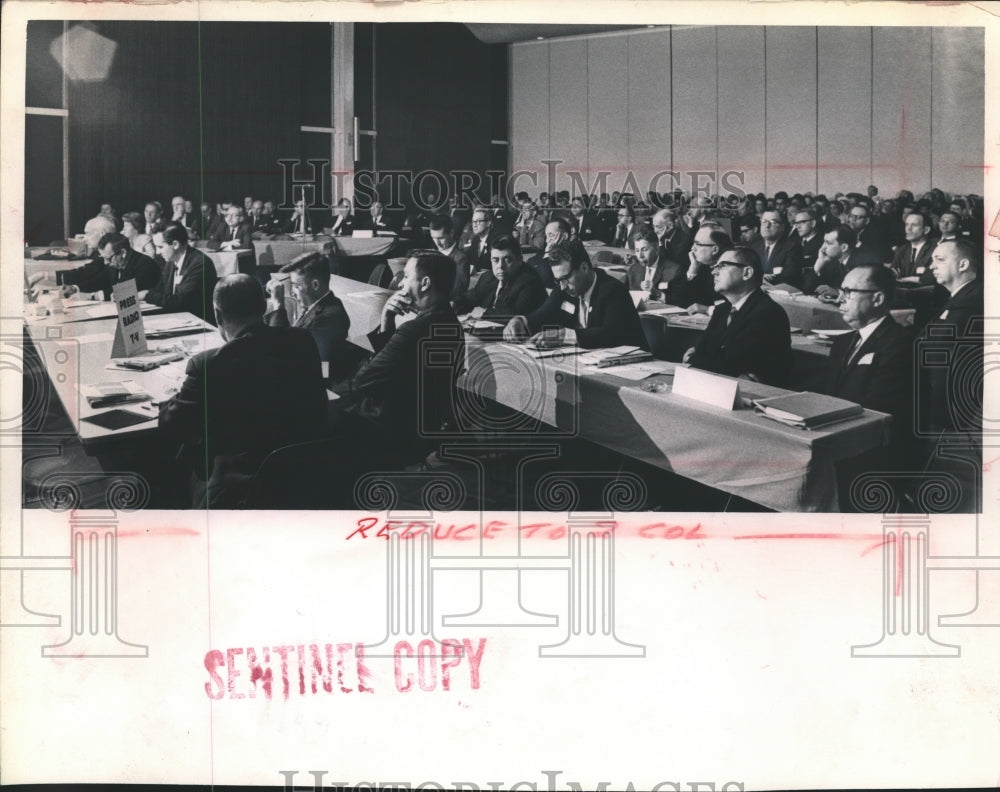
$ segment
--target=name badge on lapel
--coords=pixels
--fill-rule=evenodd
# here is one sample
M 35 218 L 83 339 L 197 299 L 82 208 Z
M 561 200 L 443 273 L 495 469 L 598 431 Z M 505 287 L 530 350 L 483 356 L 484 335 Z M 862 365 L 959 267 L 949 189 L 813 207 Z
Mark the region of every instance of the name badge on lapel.
M 575 314 L 576 310 L 576 305 L 570 301 L 564 301 L 561 306 L 561 310 L 570 314 Z
M 926 271 L 926 267 L 922 266 L 918 267 L 917 267 L 915 271 L 917 275 L 922 275 Z

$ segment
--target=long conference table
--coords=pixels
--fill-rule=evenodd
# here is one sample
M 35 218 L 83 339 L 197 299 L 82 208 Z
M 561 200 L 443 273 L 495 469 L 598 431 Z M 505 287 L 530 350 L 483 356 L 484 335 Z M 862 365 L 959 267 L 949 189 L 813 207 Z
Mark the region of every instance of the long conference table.
M 284 239 L 266 239 L 254 240 L 254 252 L 258 266 L 281 267 L 300 255 L 311 252 L 322 252 L 330 244 L 335 255 L 347 257 L 384 255 L 391 249 L 396 240 L 396 236 L 362 237 L 334 237 L 322 235 Z M 238 261 L 240 255 L 246 255 L 247 251 L 239 251 L 208 250 L 201 244 L 195 245 L 214 262 L 219 278 L 239 272 Z
M 458 386 L 474 400 L 489 399 L 557 429 L 559 435 L 579 437 L 629 457 L 779 511 L 836 511 L 835 462 L 883 445 L 887 441 L 890 416 L 867 410 L 860 417 L 808 432 L 779 424 L 748 409 L 723 410 L 671 393 L 673 373 L 659 373 L 639 381 L 628 380 L 607 371 L 581 365 L 573 354 L 536 360 L 515 345 L 485 342 L 469 337 L 466 346 L 467 361 Z M 135 412 L 149 411 L 149 421 L 119 430 L 104 429 L 81 419 L 112 408 L 94 409 L 81 397 L 78 385 L 129 379 L 138 382 L 157 402 L 167 398 L 183 381 L 186 359 L 146 372 L 108 369 L 116 320 L 109 317 L 67 322 L 64 317 L 55 343 L 49 319 L 25 320 L 26 331 L 41 350 L 46 371 L 85 448 L 92 451 L 111 441 L 137 441 L 157 428 L 156 411 L 148 407 L 125 407 Z M 332 290 L 342 300 L 351 320 L 350 341 L 368 348 L 366 334 L 377 325 L 382 308 L 392 291 L 334 275 L 330 277 Z M 223 344 L 217 329 L 199 322 L 205 331 L 158 343 L 181 343 L 188 355 Z M 739 390 L 744 398 L 759 398 L 787 392 L 761 384 L 741 381 Z M 144 317 L 146 327 L 194 319 L 185 313 Z M 55 344 L 70 356 L 45 354 Z

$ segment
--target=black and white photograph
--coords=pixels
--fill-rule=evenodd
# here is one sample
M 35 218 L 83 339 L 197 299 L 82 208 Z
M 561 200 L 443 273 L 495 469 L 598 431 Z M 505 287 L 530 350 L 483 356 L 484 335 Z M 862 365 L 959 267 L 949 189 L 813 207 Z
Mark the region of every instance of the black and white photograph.
M 1000 647 L 1000 538 L 996 526 L 997 277 L 1000 213 L 997 191 L 997 18 L 988 4 L 669 2 L 556 4 L 519 2 L 361 3 L 309 2 L 41 3 L 6 3 L 3 22 L 2 499 L 3 777 L 6 783 L 246 784 L 282 788 L 580 788 L 739 789 L 993 785 L 995 781 L 995 653 Z

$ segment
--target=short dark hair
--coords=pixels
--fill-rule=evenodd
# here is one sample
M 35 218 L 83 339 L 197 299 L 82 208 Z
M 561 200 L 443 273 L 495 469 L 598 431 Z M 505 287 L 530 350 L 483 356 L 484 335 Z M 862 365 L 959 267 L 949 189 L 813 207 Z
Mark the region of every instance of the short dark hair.
M 429 230 L 434 231 L 448 231 L 450 234 L 453 230 L 451 219 L 447 216 L 442 214 L 437 214 L 432 216 L 429 222 Z
M 645 228 L 633 234 L 633 244 L 636 244 L 640 241 L 644 241 L 651 245 L 654 249 L 659 246 L 659 240 L 654 231 L 653 231 L 648 228 Z
M 635 220 L 635 213 L 633 207 L 626 205 L 622 205 L 624 206 L 619 207 L 618 212 L 626 212 L 631 219 Z
M 329 284 L 330 274 L 329 262 L 326 257 L 317 251 L 300 255 L 282 267 L 280 272 L 285 273 L 300 272 L 305 279 L 317 279 L 325 284 Z
M 118 253 L 122 251 L 130 248 L 130 244 L 127 238 L 119 233 L 114 232 L 105 234 L 99 239 L 97 247 L 99 251 L 110 244 L 114 253 Z
M 571 270 L 578 270 L 583 263 L 590 264 L 590 259 L 582 245 L 567 241 L 555 244 L 547 253 L 545 258 L 554 263 L 561 261 L 568 261 L 571 266 Z
M 455 263 L 453 259 L 438 252 L 419 252 L 410 257 L 415 260 L 415 270 L 418 277 L 426 277 L 430 280 L 432 287 L 437 294 L 444 295 L 450 294 L 455 280 Z
M 503 251 L 513 253 L 518 259 L 522 258 L 521 246 L 518 240 L 514 237 L 510 235 L 501 235 L 493 240 L 490 244 L 490 249 Z
M 956 212 L 949 210 L 942 211 L 939 215 L 939 219 L 945 215 L 950 215 L 954 217 L 959 224 L 961 223 L 961 216 Z
M 857 239 L 857 235 L 853 228 L 847 225 L 839 225 L 827 233 L 835 233 L 839 244 L 845 244 L 852 248 L 856 245 Z
M 774 199 L 777 200 L 781 199 L 787 201 L 789 197 L 786 191 L 779 191 L 774 194 Z
M 733 243 L 731 238 L 728 234 L 721 230 L 713 229 L 709 232 L 709 237 L 712 244 L 719 248 L 720 254 L 733 248 Z
M 213 302 L 217 312 L 227 319 L 240 319 L 245 320 L 262 318 L 265 312 L 266 306 L 265 296 L 258 281 L 248 274 L 233 274 L 220 279 L 215 287 L 213 295 Z
M 742 229 L 750 229 L 759 230 L 760 222 L 759 216 L 755 214 L 748 214 L 739 218 L 738 227 Z
M 550 223 L 555 223 L 559 228 L 560 232 L 569 235 L 572 233 L 572 227 L 566 219 L 562 217 L 557 217 L 550 220 Z
M 161 232 L 166 242 L 171 243 L 176 242 L 180 243 L 182 247 L 188 246 L 188 237 L 187 230 L 180 223 L 174 222 L 169 222 Z
M 807 207 L 803 207 L 798 210 L 795 214 L 807 214 L 809 218 L 814 221 L 817 220 L 817 215 L 814 209 Z
M 742 266 L 750 266 L 753 270 L 753 280 L 758 286 L 763 280 L 764 273 L 763 264 L 759 255 L 752 248 L 740 245 L 736 246 L 730 248 Z
M 897 283 L 895 277 L 890 269 L 882 264 L 874 263 L 865 263 L 853 267 L 852 270 L 865 270 L 869 281 L 873 284 L 875 288 L 883 293 L 886 299 L 885 302 L 887 312 L 891 308 L 897 288 Z

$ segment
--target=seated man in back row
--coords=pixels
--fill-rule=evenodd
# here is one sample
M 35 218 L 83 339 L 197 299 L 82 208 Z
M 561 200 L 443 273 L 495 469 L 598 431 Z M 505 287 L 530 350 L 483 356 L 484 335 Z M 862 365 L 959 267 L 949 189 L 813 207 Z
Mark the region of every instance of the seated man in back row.
M 521 342 L 530 334 L 529 342 L 539 347 L 552 347 L 566 344 L 589 348 L 602 348 L 626 345 L 646 348 L 646 341 L 635 306 L 625 284 L 593 266 L 582 248 L 571 243 L 560 243 L 549 251 L 553 274 L 558 286 L 539 309 L 530 314 L 513 317 L 504 329 L 504 339 L 511 342 Z
M 483 273 L 472 289 L 455 298 L 453 305 L 457 314 L 465 314 L 478 307 L 485 310 L 481 317 L 504 325 L 514 316 L 529 314 L 539 308 L 546 300 L 546 291 L 539 276 L 533 267 L 524 264 L 519 243 L 513 236 L 505 235 L 490 241 L 490 256 L 491 270 Z
M 696 345 L 685 353 L 683 360 L 696 368 L 734 377 L 744 377 L 781 387 L 787 382 L 792 362 L 789 320 L 786 312 L 761 289 L 764 274 L 761 260 L 755 251 L 746 247 L 736 247 L 722 253 L 711 269 L 715 289 L 726 301 L 714 307 L 708 326 Z

